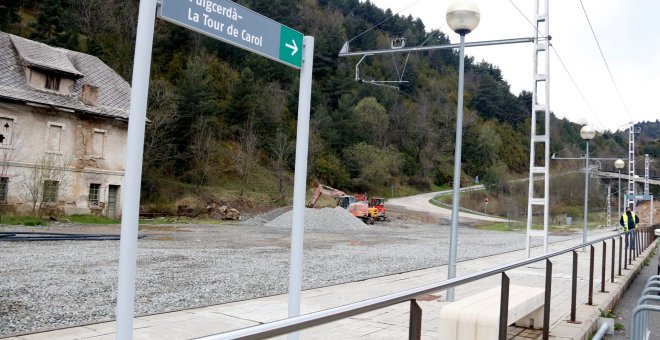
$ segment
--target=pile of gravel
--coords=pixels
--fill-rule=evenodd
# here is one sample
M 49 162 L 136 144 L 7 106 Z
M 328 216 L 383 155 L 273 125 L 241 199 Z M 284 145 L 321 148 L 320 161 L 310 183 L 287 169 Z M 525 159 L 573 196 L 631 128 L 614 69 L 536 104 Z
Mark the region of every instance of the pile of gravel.
M 288 206 L 286 207 L 282 207 L 260 214 L 246 220 L 242 221 L 242 224 L 251 225 L 262 225 L 267 223 L 271 221 L 286 212 L 291 211 L 292 207 Z
M 324 208 L 320 209 L 308 208 L 305 209 L 305 230 L 353 230 L 357 229 L 362 230 L 367 229 L 367 225 L 346 210 L 340 207 L 334 208 Z M 291 228 L 292 224 L 292 218 L 293 212 L 291 211 L 285 213 L 265 224 L 266 227 L 281 228 Z

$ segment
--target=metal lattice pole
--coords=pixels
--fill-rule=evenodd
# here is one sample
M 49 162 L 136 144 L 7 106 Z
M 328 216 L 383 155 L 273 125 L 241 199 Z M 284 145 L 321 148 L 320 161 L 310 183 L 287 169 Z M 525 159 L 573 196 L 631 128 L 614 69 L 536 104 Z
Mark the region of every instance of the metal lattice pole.
M 608 183 L 607 192 L 607 225 L 608 227 L 612 226 L 611 211 L 611 187 Z
M 644 191 L 644 195 L 646 196 L 650 195 L 649 182 L 649 171 L 650 159 L 649 154 L 645 154 L 645 172 Z
M 628 170 L 629 174 L 628 183 L 628 187 L 626 203 L 626 207 L 635 206 L 635 198 L 634 200 L 635 192 L 635 183 L 634 179 L 635 171 L 635 158 L 634 141 L 635 127 L 633 122 L 631 122 L 629 134 L 629 139 Z
M 535 0 L 535 19 L 536 28 L 533 55 L 534 73 L 533 81 L 531 135 L 530 142 L 530 163 L 527 220 L 526 251 L 528 258 L 531 254 L 531 237 L 543 237 L 544 253 L 548 252 L 548 228 L 550 173 L 550 113 L 549 98 L 550 94 L 549 77 L 550 54 L 549 25 L 549 0 Z M 533 230 L 533 206 L 543 206 L 543 231 Z M 534 179 L 535 175 L 542 175 L 544 180 L 544 191 L 539 195 L 535 194 Z M 537 163 L 536 147 L 540 144 L 544 151 L 544 160 L 541 164 Z M 544 117 L 543 121 L 539 123 L 539 112 Z M 544 61 L 544 65 L 539 65 L 539 58 Z M 540 125 L 544 128 L 539 131 Z

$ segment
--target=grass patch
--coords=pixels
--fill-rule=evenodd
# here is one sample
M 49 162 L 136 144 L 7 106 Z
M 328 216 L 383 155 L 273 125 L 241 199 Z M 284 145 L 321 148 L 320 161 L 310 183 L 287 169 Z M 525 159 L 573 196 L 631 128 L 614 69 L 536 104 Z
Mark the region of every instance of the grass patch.
M 476 228 L 481 230 L 498 231 L 521 231 L 526 229 L 526 225 L 520 222 L 497 222 L 493 223 L 486 223 L 475 226 Z
M 13 225 L 37 226 L 42 226 L 46 225 L 46 222 L 40 218 L 36 217 L 28 216 L 4 216 L 0 219 L 2 224 Z
M 481 230 L 498 231 L 526 231 L 526 222 L 522 221 L 513 221 L 511 222 L 487 222 L 479 224 L 474 227 Z M 564 226 L 549 226 L 549 232 L 564 232 L 569 229 Z M 533 230 L 543 230 L 543 226 L 534 224 L 532 227 Z
M 78 214 L 74 215 L 66 216 L 66 220 L 76 223 L 87 224 L 120 224 L 122 220 L 115 218 L 110 218 L 103 216 L 91 215 Z

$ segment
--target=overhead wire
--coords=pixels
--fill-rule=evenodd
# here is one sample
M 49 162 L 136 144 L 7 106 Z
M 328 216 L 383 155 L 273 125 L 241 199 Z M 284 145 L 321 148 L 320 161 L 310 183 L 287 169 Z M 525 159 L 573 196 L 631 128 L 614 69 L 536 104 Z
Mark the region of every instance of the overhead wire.
M 403 11 L 425 0 L 417 0 L 411 4 L 399 10 L 398 12 L 394 13 L 390 16 L 376 24 L 354 37 L 347 41 L 350 42 L 354 40 L 372 30 L 379 26 L 385 22 L 396 16 Z
M 581 98 L 596 120 L 603 130 L 607 130 L 607 129 L 598 116 L 593 108 L 591 104 L 587 99 L 577 82 L 569 70 L 564 61 L 553 44 L 549 44 L 552 50 L 562 66 L 562 67 L 566 73 L 579 94 Z M 533 28 L 538 35 L 545 39 L 549 38 L 542 33 L 541 33 L 534 24 L 522 11 L 513 0 L 507 0 L 518 12 Z M 621 145 L 615 143 L 611 139 L 607 139 L 607 141 L 618 148 L 622 148 Z
M 580 95 L 582 99 L 586 105 L 593 115 L 596 120 L 601 126 L 604 130 L 605 127 L 598 117 L 595 111 L 575 80 L 572 74 L 568 69 L 566 65 L 556 49 L 553 44 L 550 44 L 550 47 L 559 61 L 574 86 Z M 539 36 L 545 39 L 549 38 L 542 33 L 541 33 L 534 24 L 522 11 L 517 4 L 512 1 L 514 0 L 507 0 L 518 12 L 532 27 Z
M 600 44 L 590 20 L 587 12 L 582 0 L 579 0 L 580 4 L 590 29 L 596 43 L 601 56 L 606 68 L 615 88 L 619 98 L 626 112 L 633 122 L 634 120 L 633 116 L 627 106 L 620 91 L 618 84 L 614 78 L 608 63 L 606 59 Z

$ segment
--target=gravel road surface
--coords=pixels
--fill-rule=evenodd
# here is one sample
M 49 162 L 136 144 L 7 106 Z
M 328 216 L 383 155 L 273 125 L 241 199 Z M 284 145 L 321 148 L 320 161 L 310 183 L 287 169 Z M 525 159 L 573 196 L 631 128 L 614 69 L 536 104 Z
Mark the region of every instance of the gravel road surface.
M 138 241 L 136 300 L 136 314 L 146 314 L 185 309 L 278 294 L 286 292 L 288 276 L 290 228 L 269 227 L 265 224 L 276 216 L 237 223 L 218 225 L 142 226 L 139 234 L 147 236 Z M 36 242 L 0 242 L 0 337 L 61 327 L 79 325 L 113 319 L 115 314 L 119 241 L 40 241 Z M 392 222 L 341 228 L 328 221 L 334 228 L 315 228 L 305 232 L 304 289 L 348 282 L 446 264 L 449 229 L 445 220 L 441 224 L 417 222 L 409 219 L 394 218 Z M 524 233 L 481 231 L 462 224 L 459 233 L 459 261 L 525 248 Z M 103 233 L 119 233 L 120 226 L 81 226 L 64 225 L 47 228 L 0 226 L 0 231 L 45 231 Z M 578 238 L 578 234 L 551 237 L 552 242 L 571 237 Z M 445 279 L 446 272 L 441 272 L 437 279 Z
M 404 197 L 389 199 L 386 204 L 402 207 L 408 210 L 429 213 L 440 218 L 451 219 L 451 209 L 440 207 L 432 204 L 428 201 L 441 194 L 446 194 L 451 192 L 451 190 L 427 193 Z M 488 216 L 473 214 L 465 212 L 459 212 L 459 219 L 464 220 L 480 221 L 503 222 L 507 222 L 506 219 Z M 465 190 L 470 188 L 461 188 Z

